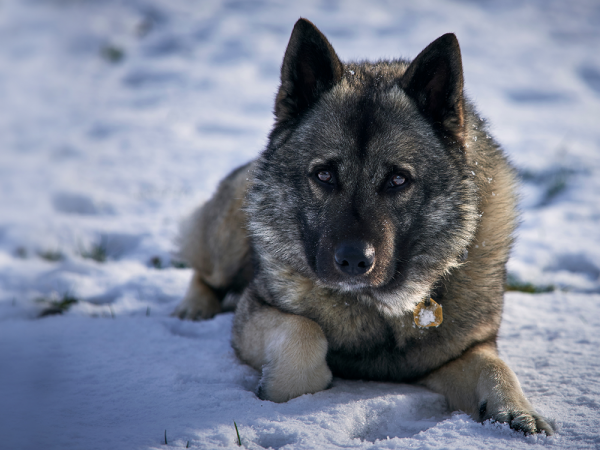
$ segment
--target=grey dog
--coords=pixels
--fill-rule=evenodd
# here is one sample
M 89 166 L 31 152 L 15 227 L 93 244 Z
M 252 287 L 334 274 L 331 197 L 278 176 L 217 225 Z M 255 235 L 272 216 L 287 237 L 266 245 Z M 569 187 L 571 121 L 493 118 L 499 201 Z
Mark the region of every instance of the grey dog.
M 333 377 L 418 383 L 446 396 L 450 407 L 467 412 L 476 420 L 494 419 L 526 433 L 553 433 L 552 427 L 538 414 L 524 396 L 514 372 L 498 357 L 496 341 L 501 320 L 506 267 L 516 221 L 515 175 L 497 143 L 486 133 L 486 126 L 464 94 L 460 48 L 454 34 L 445 34 L 426 47 L 414 60 L 342 63 L 324 35 L 310 22 L 301 18 L 295 25 L 281 66 L 281 84 L 275 100 L 275 122 L 266 148 L 256 160 L 234 171 L 221 182 L 213 198 L 193 213 L 182 228 L 180 254 L 195 270 L 189 290 L 174 314 L 187 319 L 209 318 L 221 311 L 236 309 L 232 343 L 240 359 L 263 373 L 257 395 L 264 399 L 279 402 L 328 388 Z

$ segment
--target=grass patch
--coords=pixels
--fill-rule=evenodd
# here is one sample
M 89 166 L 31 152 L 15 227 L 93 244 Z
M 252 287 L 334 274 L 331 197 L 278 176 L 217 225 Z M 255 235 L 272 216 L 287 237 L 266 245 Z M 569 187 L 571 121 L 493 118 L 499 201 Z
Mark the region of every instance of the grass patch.
M 61 297 L 57 299 L 54 298 L 40 297 L 34 300 L 37 302 L 47 304 L 47 306 L 40 312 L 39 317 L 44 317 L 52 315 L 57 315 L 62 314 L 70 309 L 70 307 L 79 302 L 80 300 L 66 291 Z
M 51 262 L 55 262 L 60 261 L 64 259 L 64 256 L 62 252 L 58 250 L 47 250 L 43 251 L 38 251 L 37 254 L 39 257 L 47 261 Z
M 125 54 L 124 50 L 116 46 L 112 45 L 104 45 L 100 50 L 100 56 L 108 62 L 115 64 L 121 62 L 124 58 Z
M 85 249 L 80 249 L 80 254 L 83 258 L 87 259 L 91 259 L 101 263 L 106 261 L 108 252 L 107 243 L 107 238 L 101 237 L 99 242 L 92 244 L 89 248 Z
M 509 274 L 505 286 L 505 291 L 514 291 L 528 293 L 532 294 L 541 293 L 551 292 L 555 290 L 555 286 L 543 285 L 535 285 L 531 283 L 521 281 L 515 275 Z
M 148 261 L 148 266 L 157 269 L 165 269 L 170 267 L 178 269 L 187 269 L 191 267 L 187 263 L 180 261 L 172 260 L 168 263 L 163 262 L 163 260 L 158 256 L 152 256 Z
M 163 267 L 162 259 L 158 256 L 155 256 L 151 257 L 148 264 L 150 265 L 148 266 L 158 269 L 162 269 Z
M 521 179 L 525 182 L 536 184 L 543 187 L 544 193 L 542 198 L 537 206 L 542 207 L 551 203 L 562 193 L 568 188 L 568 184 L 570 180 L 576 173 L 576 171 L 567 167 L 559 167 L 552 170 L 547 170 L 539 173 L 535 173 L 530 171 L 521 171 L 520 173 Z
M 551 202 L 556 197 L 561 193 L 566 190 L 567 186 L 567 176 L 557 176 L 547 188 L 543 199 L 541 204 L 545 205 Z
M 176 261 L 172 260 L 171 262 L 171 266 L 174 268 L 179 269 L 187 269 L 191 267 L 190 265 L 182 261 Z

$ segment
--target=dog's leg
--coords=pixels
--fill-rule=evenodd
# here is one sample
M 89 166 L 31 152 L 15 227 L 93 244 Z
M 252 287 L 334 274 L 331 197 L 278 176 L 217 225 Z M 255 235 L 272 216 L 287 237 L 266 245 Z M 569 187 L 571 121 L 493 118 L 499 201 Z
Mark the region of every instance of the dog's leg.
M 451 408 L 461 410 L 471 415 L 475 420 L 482 421 L 489 419 L 496 421 L 508 423 L 512 429 L 523 431 L 527 434 L 537 433 L 545 431 L 547 435 L 553 434 L 553 428 L 534 409 L 525 397 L 515 374 L 499 357 L 495 345 L 487 343 L 479 345 L 464 353 L 461 357 L 446 364 L 423 379 L 421 383 L 433 390 L 446 396 Z
M 216 314 L 222 311 L 220 302 L 212 288 L 205 284 L 196 270 L 194 273 L 186 294 L 184 298 L 176 308 L 172 315 L 182 319 L 195 320 L 212 318 Z
M 183 319 L 198 320 L 211 318 L 221 311 L 234 309 L 238 293 L 248 284 L 253 275 L 250 244 L 246 229 L 246 217 L 243 208 L 245 194 L 249 181 L 251 165 L 247 164 L 235 170 L 222 181 L 214 196 L 207 202 L 196 210 L 182 223 L 178 240 L 178 248 L 177 255 L 179 259 L 186 262 L 195 270 L 185 297 L 172 314 Z M 218 297 L 215 290 L 221 293 Z
M 301 316 L 283 313 L 276 309 L 267 305 L 249 304 L 245 295 L 238 306 L 232 339 L 232 343 L 240 359 L 262 372 L 258 395 L 262 399 L 278 402 L 284 402 L 307 393 L 314 393 L 325 389 L 331 382 L 332 374 L 326 362 L 328 344 L 325 336 L 319 325 L 313 321 Z

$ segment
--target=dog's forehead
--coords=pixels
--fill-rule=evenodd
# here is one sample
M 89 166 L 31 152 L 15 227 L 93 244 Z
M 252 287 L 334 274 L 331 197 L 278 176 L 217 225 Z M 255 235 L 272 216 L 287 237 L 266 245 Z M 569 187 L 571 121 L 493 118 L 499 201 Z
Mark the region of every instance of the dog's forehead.
M 361 166 L 406 165 L 417 165 L 433 158 L 442 150 L 439 142 L 432 128 L 422 116 L 414 103 L 399 86 L 392 83 L 383 86 L 363 85 L 344 80 L 321 98 L 306 123 L 310 131 L 305 135 L 310 136 L 313 147 L 318 147 L 318 159 L 324 161 L 331 160 L 360 162 Z

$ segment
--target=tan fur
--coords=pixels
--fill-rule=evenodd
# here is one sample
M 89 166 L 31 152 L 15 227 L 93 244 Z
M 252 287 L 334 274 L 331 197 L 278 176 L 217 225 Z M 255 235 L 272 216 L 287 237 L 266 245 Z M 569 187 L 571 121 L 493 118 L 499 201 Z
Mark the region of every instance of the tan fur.
M 208 319 L 222 311 L 221 303 L 213 291 L 203 280 L 199 272 L 194 272 L 193 276 L 185 296 L 181 303 L 177 307 L 172 315 L 182 318 L 195 319 Z
M 243 208 L 244 201 L 251 175 L 252 165 L 246 165 L 233 173 L 223 181 L 212 198 L 196 210 L 182 225 L 178 242 L 179 250 L 178 257 L 192 266 L 194 273 L 185 298 L 172 314 L 178 317 L 187 319 L 210 318 L 222 310 L 219 297 L 215 291 L 219 289 L 228 289 L 235 283 L 245 284 L 252 277 L 252 268 L 250 262 L 250 248 L 246 228 L 246 218 Z M 222 309 L 228 310 L 226 302 Z
M 262 372 L 260 396 L 275 402 L 285 402 L 292 398 L 308 393 L 314 393 L 324 389 L 331 383 L 332 375 L 326 363 L 327 340 L 321 328 L 313 321 L 304 317 L 285 313 L 266 305 L 254 310 L 242 310 L 249 305 L 242 301 L 240 305 L 241 314 L 249 319 L 234 331 L 232 342 L 238 354 L 246 363 Z
M 491 418 L 498 421 L 509 423 L 512 428 L 525 431 L 544 431 L 549 435 L 553 433 L 551 426 L 538 414 L 524 396 L 515 374 L 498 356 L 494 344 L 486 343 L 477 346 L 464 353 L 461 357 L 448 363 L 423 379 L 420 383 L 435 391 L 445 395 L 452 409 L 465 411 L 475 419 L 484 420 Z

